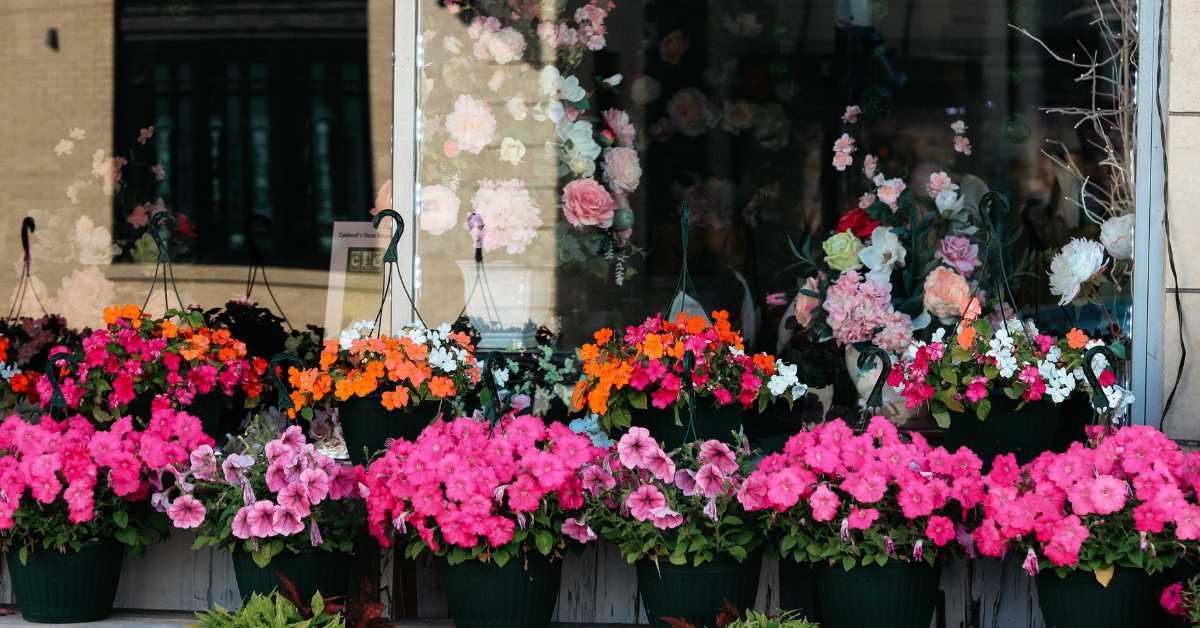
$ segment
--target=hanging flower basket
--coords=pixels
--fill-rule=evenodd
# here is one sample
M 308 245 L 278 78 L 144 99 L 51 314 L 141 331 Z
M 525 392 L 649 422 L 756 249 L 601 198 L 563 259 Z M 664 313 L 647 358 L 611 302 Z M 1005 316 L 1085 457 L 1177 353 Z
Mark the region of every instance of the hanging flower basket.
M 266 567 L 260 567 L 249 553 L 235 550 L 232 555 L 236 580 L 243 602 L 255 593 L 268 596 L 273 590 L 285 591 L 280 575 L 286 577 L 295 587 L 300 599 L 308 601 L 318 590 L 324 598 L 347 595 L 350 587 L 353 555 L 338 551 L 326 551 L 315 548 L 310 548 L 297 551 L 284 551 L 273 557 Z
M 991 394 L 991 411 L 986 420 L 980 420 L 972 410 L 950 413 L 951 423 L 945 431 L 943 444 L 947 450 L 954 451 L 963 446 L 967 446 L 979 456 L 985 466 L 989 466 L 996 455 L 1015 454 L 1018 464 L 1026 464 L 1042 452 L 1052 449 L 1065 413 L 1071 407 L 1052 403 L 1048 399 L 1025 403 L 1022 407 L 1021 401 L 1008 398 L 1002 391 Z M 1080 430 L 1079 437 L 1084 435 Z
M 714 439 L 726 442 L 734 442 L 734 436 L 742 427 L 743 408 L 738 403 L 714 408 L 707 400 L 698 400 L 694 415 L 690 420 L 695 429 L 689 434 L 689 413 L 687 408 L 680 408 L 677 415 L 675 408 L 669 407 L 664 409 L 652 408 L 632 411 L 632 425 L 647 428 L 652 435 L 661 442 L 666 450 L 670 451 L 678 448 L 687 442 Z
M 841 565 L 821 566 L 816 569 L 817 603 L 822 610 L 821 628 L 861 628 L 867 626 L 887 626 L 891 628 L 929 628 L 938 597 L 939 568 L 925 563 L 906 563 L 890 559 L 885 565 L 858 566 L 846 571 Z
M 52 550 L 28 551 L 26 563 L 22 564 L 17 551 L 9 552 L 8 565 L 17 604 L 25 620 L 37 623 L 64 623 L 97 621 L 107 617 L 111 614 L 122 566 L 124 549 L 115 539 L 86 545 L 77 552 L 63 553 Z
M 720 557 L 699 566 L 670 564 L 666 559 L 657 561 L 641 560 L 636 565 L 639 593 L 651 626 L 668 627 L 663 618 L 676 618 L 685 620 L 695 626 L 706 626 L 726 605 L 726 601 L 741 611 L 754 605 L 761 566 L 761 555 L 756 551 L 741 562 L 729 557 Z
M 779 562 L 779 608 L 788 611 L 794 611 L 812 622 L 821 622 L 820 608 L 817 602 L 816 575 L 816 570 L 811 563 L 782 558 Z
M 383 406 L 378 394 L 365 397 L 352 397 L 338 404 L 339 418 L 350 459 L 353 464 L 366 464 L 374 454 L 385 449 L 389 440 L 402 438 L 413 442 L 424 428 L 434 421 L 439 411 L 439 403 L 429 402 L 394 410 L 390 410 Z
M 455 565 L 444 562 L 440 565 L 442 583 L 446 593 L 450 614 L 457 628 L 541 628 L 549 625 L 558 596 L 561 573 L 562 561 L 530 551 L 523 556 L 514 557 L 501 566 L 493 562 L 485 563 L 478 560 L 468 560 Z
M 1143 626 L 1169 626 L 1172 618 L 1158 605 L 1158 598 L 1169 579 L 1163 574 L 1150 575 L 1145 570 L 1117 567 L 1107 587 L 1101 585 L 1092 571 L 1074 570 L 1061 577 L 1053 570 L 1043 570 L 1036 577 L 1039 602 L 1047 628 L 1135 628 Z

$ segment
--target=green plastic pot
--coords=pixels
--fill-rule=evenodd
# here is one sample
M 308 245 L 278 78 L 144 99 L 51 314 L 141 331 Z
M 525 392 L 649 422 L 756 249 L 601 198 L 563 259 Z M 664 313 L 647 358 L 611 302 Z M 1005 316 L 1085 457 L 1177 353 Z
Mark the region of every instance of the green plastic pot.
M 182 409 L 187 413 L 197 417 L 201 422 L 203 432 L 212 438 L 220 445 L 224 437 L 221 427 L 226 410 L 225 403 L 227 398 L 219 388 L 215 388 L 209 392 L 196 396 L 191 405 Z M 139 424 L 144 425 L 148 423 L 151 417 L 152 400 L 155 395 L 151 392 L 144 392 L 139 394 L 130 402 L 127 411 Z
M 710 626 L 727 602 L 741 610 L 753 606 L 757 594 L 762 555 L 756 552 L 741 562 L 725 557 L 697 566 L 687 565 L 673 565 L 663 559 L 656 564 L 645 559 L 636 564 L 639 593 L 650 625 L 664 628 L 670 626 L 662 618 L 676 618 L 685 620 L 695 626 Z
M 686 407 L 679 409 L 680 426 L 676 424 L 674 408 L 661 409 L 651 407 L 644 410 L 633 410 L 630 423 L 635 426 L 645 427 L 655 439 L 661 442 L 666 450 L 673 450 L 688 442 L 713 439 L 729 442 L 733 441 L 733 434 L 741 429 L 743 410 L 742 406 L 736 402 L 719 408 L 711 406 L 709 400 L 698 400 L 695 407 L 694 434 L 688 434 L 689 413 Z
M 821 614 L 817 600 L 816 577 L 816 571 L 811 563 L 802 563 L 791 560 L 781 559 L 779 563 L 779 606 L 781 610 L 794 611 L 811 622 L 820 623 Z
M 1014 454 L 1019 464 L 1026 464 L 1043 452 L 1053 449 L 1060 425 L 1063 420 L 1065 406 L 1053 404 L 1048 399 L 1027 403 L 1018 411 L 1019 401 L 1011 400 L 1001 392 L 990 396 L 992 407 L 986 419 L 981 421 L 972 410 L 950 413 L 951 423 L 944 433 L 943 445 L 952 452 L 961 446 L 966 446 L 976 453 L 989 469 L 996 455 Z
M 549 625 L 558 597 L 562 563 L 537 554 L 530 554 L 523 557 L 513 558 L 502 567 L 492 562 L 486 564 L 477 560 L 468 560 L 453 566 L 445 562 L 440 565 L 441 580 L 447 597 L 449 613 L 457 628 L 543 628 Z
M 69 623 L 98 621 L 111 614 L 122 567 L 124 546 L 114 539 L 84 546 L 79 552 L 61 553 L 51 550 L 38 550 L 29 552 L 26 564 L 22 565 L 16 551 L 8 553 L 8 563 L 16 602 L 25 620 L 37 623 Z
M 1160 607 L 1158 601 L 1163 588 L 1170 584 L 1169 578 L 1163 574 L 1151 575 L 1142 570 L 1122 567 L 1117 567 L 1107 587 L 1100 585 L 1091 571 L 1072 571 L 1061 579 L 1054 570 L 1043 570 L 1036 577 L 1039 602 L 1047 628 L 1125 628 L 1162 627 L 1174 625 L 1172 617 Z
M 837 565 L 821 565 L 816 567 L 817 602 L 821 612 L 821 628 L 863 628 L 869 626 L 886 626 L 890 628 L 929 628 L 939 595 L 939 568 L 922 563 L 913 564 L 893 560 L 882 566 L 856 567 L 848 571 Z
M 350 589 L 353 557 L 349 554 L 312 548 L 296 552 L 286 550 L 275 556 L 265 568 L 257 566 L 250 554 L 240 550 L 233 552 L 234 572 L 243 602 L 254 593 L 266 595 L 277 589 L 281 592 L 284 588 L 278 574 L 283 575 L 293 583 L 301 599 L 307 601 L 318 590 L 324 598 L 347 595 Z
M 370 395 L 365 397 L 352 397 L 338 404 L 340 422 L 350 458 L 353 464 L 367 464 L 372 456 L 386 448 L 388 440 L 401 438 L 411 441 L 415 440 L 424 428 L 434 421 L 439 412 L 439 403 L 426 403 L 395 410 L 389 410 L 383 406 L 379 395 Z

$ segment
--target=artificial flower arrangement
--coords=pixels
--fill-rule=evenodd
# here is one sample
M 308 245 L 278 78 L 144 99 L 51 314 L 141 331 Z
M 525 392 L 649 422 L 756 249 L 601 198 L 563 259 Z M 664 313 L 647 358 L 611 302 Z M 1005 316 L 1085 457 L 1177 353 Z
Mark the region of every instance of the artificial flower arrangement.
M 290 425 L 280 433 L 260 422 L 255 424 L 218 454 L 208 442 L 190 450 L 182 470 L 176 474 L 175 482 L 153 495 L 154 504 L 168 515 L 174 528 L 196 530 L 197 536 L 192 548 L 211 546 L 250 556 L 259 567 L 267 567 L 277 556 L 318 549 L 326 552 L 351 553 L 355 536 L 363 529 L 364 511 L 358 487 L 363 477 L 362 467 L 343 465 L 317 451 L 297 425 Z
M 0 549 L 15 552 L 23 565 L 32 552 L 77 552 L 90 544 L 118 542 L 127 546 L 136 555 L 166 532 L 165 520 L 153 518 L 146 499 L 166 475 L 177 474 L 193 448 L 212 445 L 212 440 L 201 431 L 198 418 L 166 407 L 158 407 L 145 430 L 138 430 L 128 415 L 100 429 L 78 414 L 59 422 L 47 414 L 35 425 L 13 415 L 0 424 L 0 513 Z
M 676 425 L 680 420 L 680 410 L 690 403 L 719 407 L 763 408 L 774 399 L 783 398 L 790 401 L 804 397 L 807 387 L 796 378 L 796 366 L 787 364 L 765 353 L 747 354 L 740 334 L 731 327 L 727 311 L 713 311 L 711 324 L 705 317 L 681 313 L 673 320 L 665 320 L 661 314 L 647 319 L 639 326 L 628 326 L 622 338 L 606 327 L 594 333 L 594 343 L 586 343 L 578 351 L 584 376 L 576 383 L 572 398 L 572 408 L 577 411 L 586 409 L 600 416 L 601 425 L 607 430 L 630 427 L 633 410 L 674 409 Z
M 962 517 L 983 499 L 982 461 L 965 447 L 951 453 L 941 447 L 931 448 L 918 433 L 902 437 L 891 421 L 876 415 L 864 433 L 857 433 L 839 419 L 792 435 L 782 453 L 767 455 L 744 483 L 738 497 L 747 512 L 771 512 L 770 525 L 782 558 L 806 564 L 836 565 L 848 570 L 861 566 L 887 565 L 890 561 L 934 565 L 941 554 L 963 552 L 958 536 L 964 522 Z
M 25 317 L 0 321 L 0 410 L 5 414 L 15 411 L 23 415 L 37 416 L 42 413 L 37 406 L 39 399 L 37 383 L 44 374 L 46 362 L 51 349 L 57 346 L 77 346 L 82 335 L 80 331 L 70 328 L 62 316 L 49 314 L 38 318 Z
M 55 360 L 67 372 L 60 374 L 58 387 L 68 407 L 102 423 L 130 413 L 131 408 L 148 415 L 151 398 L 164 398 L 182 407 L 189 407 L 200 398 L 217 391 L 228 397 L 239 391 L 245 394 L 247 406 L 255 405 L 260 399 L 267 362 L 261 358 L 247 359 L 245 345 L 225 330 L 206 327 L 200 312 L 170 310 L 162 319 L 154 319 L 134 305 L 105 307 L 106 328 L 94 330 L 84 338 L 78 349 L 55 348 L 51 354 L 72 353 L 78 362 L 77 369 L 66 369 L 65 360 Z M 42 404 L 47 406 L 54 399 L 55 387 L 44 377 L 37 386 Z M 139 398 L 145 402 L 140 406 L 134 403 Z M 136 416 L 141 421 L 148 416 Z
M 594 464 L 597 453 L 589 439 L 556 422 L 548 426 L 538 417 L 509 413 L 495 425 L 465 417 L 430 424 L 415 441 L 395 440 L 383 456 L 371 463 L 366 475 L 368 523 L 371 534 L 386 548 L 394 541 L 405 542 L 405 557 L 414 558 L 426 552 L 445 558 L 451 566 L 474 560 L 503 566 L 511 560 L 533 555 L 558 558 L 571 540 L 582 544 L 597 539 L 594 531 L 583 522 L 584 491 L 603 470 Z
M 1098 579 L 1111 578 L 1115 568 L 1128 568 L 1154 574 L 1174 566 L 1181 556 L 1194 552 L 1200 539 L 1200 507 L 1196 497 L 1200 479 L 1200 453 L 1187 453 L 1158 430 L 1148 426 L 1127 426 L 1115 430 L 1100 425 L 1089 429 L 1089 443 L 1074 443 L 1063 453 L 1046 452 L 1020 468 L 1011 455 L 998 457 L 984 479 L 983 518 L 971 535 L 981 555 L 999 557 L 1011 551 L 1024 555 L 1023 568 L 1032 575 L 1043 569 L 1053 569 L 1061 576 L 1075 570 L 1095 573 Z
M 617 91 L 622 76 L 598 77 L 589 89 L 589 76 L 577 75 L 592 53 L 606 49 L 607 21 L 614 4 L 592 0 L 569 11 L 563 2 L 547 6 L 532 2 L 495 3 L 488 0 L 450 0 L 445 7 L 468 25 L 465 38 L 430 29 L 422 37 L 427 65 L 422 71 L 429 90 L 437 85 L 440 106 L 428 113 L 437 122 L 424 127 L 424 143 L 441 149 L 424 157 L 426 167 L 420 193 L 420 229 L 438 237 L 464 224 L 482 250 L 520 254 L 533 245 L 544 219 L 528 185 L 520 176 L 497 176 L 496 156 L 512 173 L 519 173 L 535 152 L 518 138 L 551 135 L 550 148 L 557 157 L 562 216 L 556 236 L 560 263 L 579 263 L 601 278 L 611 277 L 619 284 L 635 274 L 627 261 L 640 251 L 629 241 L 635 221 L 629 198 L 638 188 L 642 174 L 637 148 L 637 132 L 626 110 L 597 108 L 598 91 Z M 459 208 L 469 203 L 468 220 L 461 220 Z M 529 81 L 530 67 L 541 69 Z
M 982 421 L 988 417 L 998 393 L 1017 403 L 1018 410 L 1028 403 L 1043 401 L 1062 404 L 1076 392 L 1089 387 L 1084 371 L 1085 354 L 1090 348 L 1108 346 L 1102 340 L 1089 338 L 1082 330 L 1073 328 L 1063 338 L 1041 333 L 1032 320 L 976 318 L 977 307 L 965 314 L 949 339 L 945 327 L 935 330 L 929 342 L 914 341 L 892 368 L 887 383 L 902 395 L 910 409 L 928 404 L 939 426 L 945 428 L 951 425 L 951 414 L 970 411 Z M 1103 354 L 1093 357 L 1093 367 L 1099 367 L 1097 378 L 1112 409 L 1119 408 L 1133 400 L 1118 384 L 1115 373 Z M 1123 345 L 1116 343 L 1109 347 L 1118 355 L 1123 354 Z
M 430 402 L 445 411 L 463 414 L 468 399 L 480 377 L 473 346 L 465 334 L 451 331 L 449 323 L 433 329 L 416 322 L 402 329 L 394 336 L 372 336 L 375 326 L 373 321 L 360 321 L 343 331 L 338 338 L 325 340 L 317 368 L 289 368 L 289 382 L 293 387 L 291 398 L 294 405 L 288 414 L 312 420 L 314 406 L 318 404 L 331 405 L 354 398 L 378 398 L 379 405 L 388 410 L 404 409 Z
M 632 427 L 604 457 L 602 464 L 590 468 L 584 479 L 588 493 L 587 534 L 593 536 L 592 528 L 598 529 L 600 536 L 616 544 L 621 555 L 630 564 L 645 561 L 697 566 L 714 561 L 732 559 L 741 562 L 755 555 L 764 540 L 758 518 L 747 514 L 740 496 L 747 490 L 745 480 L 748 473 L 748 445 L 744 439 L 734 448 L 718 440 L 689 443 L 669 454 L 643 427 Z
M 972 285 L 986 284 L 989 272 L 987 251 L 981 251 L 982 222 L 976 204 L 982 199 L 968 198 L 945 170 L 931 173 L 922 189 L 913 188 L 901 178 L 886 176 L 879 158 L 868 154 L 862 160 L 862 179 L 851 179 L 850 186 L 863 192 L 856 206 L 841 216 L 832 234 L 820 243 L 820 252 L 814 252 L 811 240 L 796 253 L 803 277 L 791 307 L 799 328 L 818 339 L 834 339 L 840 345 L 877 346 L 894 355 L 903 352 L 917 331 L 925 328 L 933 319 L 954 320 L 963 313 L 973 293 Z M 833 166 L 839 171 L 853 172 L 854 154 L 860 151 L 854 135 L 861 130 L 862 109 L 850 106 L 842 119 L 846 131 L 834 144 Z M 952 125 L 955 152 L 970 155 L 965 123 L 959 121 Z

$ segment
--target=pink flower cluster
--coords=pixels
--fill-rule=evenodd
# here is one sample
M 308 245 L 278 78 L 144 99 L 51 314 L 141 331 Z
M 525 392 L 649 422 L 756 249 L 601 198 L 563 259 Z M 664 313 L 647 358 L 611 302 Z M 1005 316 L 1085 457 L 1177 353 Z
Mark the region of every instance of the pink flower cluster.
M 494 426 L 464 416 L 449 422 L 437 421 L 425 429 L 415 442 L 395 440 L 383 456 L 371 463 L 366 475 L 369 532 L 386 548 L 391 543 L 389 527 L 404 534 L 410 524 L 433 552 L 443 551 L 443 544 L 469 549 L 484 543 L 497 549 L 513 541 L 515 529 L 534 525 L 534 512 L 545 511 L 557 522 L 557 515 L 578 511 L 583 506 L 585 481 L 597 452 L 590 439 L 557 422 L 548 426 L 538 417 L 507 415 Z M 570 517 L 557 530 L 584 542 L 596 536 Z
M 1073 566 L 1078 562 L 1082 547 L 1091 539 L 1101 542 L 1114 535 L 1137 533 L 1144 552 L 1152 542 L 1163 546 L 1159 539 L 1174 541 L 1200 541 L 1200 507 L 1197 503 L 1197 491 L 1200 487 L 1200 452 L 1185 453 L 1160 431 L 1148 426 L 1128 426 L 1108 434 L 1103 427 L 1092 429 L 1090 444 L 1075 443 L 1064 453 L 1044 453 L 1024 467 L 1018 467 L 1012 455 L 998 456 L 985 480 L 988 493 L 984 501 L 984 519 L 972 535 L 981 555 L 1001 557 L 1012 543 L 1027 549 L 1026 569 L 1036 573 L 1039 554 L 1058 566 Z M 1126 531 L 1123 514 L 1131 520 L 1133 532 Z
M 834 337 L 840 344 L 851 344 L 874 339 L 878 345 L 890 351 L 901 351 L 911 339 L 911 319 L 896 313 L 891 303 L 891 284 L 850 270 L 843 273 L 828 288 L 825 300 L 822 304 Z
M 581 46 L 593 51 L 601 50 L 607 45 L 606 38 L 607 29 L 605 23 L 609 13 L 614 7 L 613 2 L 607 2 L 602 5 L 598 0 L 592 0 L 587 4 L 578 8 L 574 15 L 575 26 L 570 25 L 566 22 L 540 22 L 537 28 L 538 37 L 547 45 L 576 50 Z M 527 17 L 540 17 L 538 11 Z
M 204 496 L 215 493 L 218 497 L 232 489 L 241 492 L 242 505 L 237 511 L 232 522 L 232 535 L 240 540 L 295 536 L 308 528 L 311 546 L 320 546 L 324 542 L 312 510 L 322 503 L 356 497 L 363 474 L 362 468 L 344 466 L 317 451 L 313 445 L 307 442 L 300 426 L 289 426 L 278 438 L 267 442 L 262 452 L 263 459 L 244 453 L 229 455 L 220 464 L 211 446 L 206 444 L 192 450 L 188 458 L 189 466 L 177 483 L 183 493 L 169 502 L 164 497 L 155 503 L 165 509 L 175 527 L 187 529 L 198 527 L 203 523 L 208 509 L 203 502 Z M 266 498 L 255 494 L 255 477 L 265 462 L 265 486 L 271 494 Z
M 15 512 L 20 509 L 27 489 L 37 503 L 50 505 L 61 498 L 68 507 L 70 521 L 77 524 L 91 521 L 96 515 L 97 490 L 110 489 L 117 497 L 133 500 L 145 499 L 151 485 L 160 483 L 162 475 L 187 459 L 188 448 L 213 442 L 201 430 L 200 422 L 196 417 L 167 409 L 155 411 L 147 431 L 135 431 L 130 417 L 121 418 L 103 431 L 97 431 L 89 421 L 78 415 L 59 422 L 46 414 L 36 426 L 15 415 L 7 418 L 0 426 L 0 531 L 13 528 Z
M 748 511 L 771 509 L 799 519 L 811 518 L 814 522 L 836 522 L 841 539 L 849 542 L 852 530 L 875 530 L 888 538 L 887 551 L 892 552 L 891 540 L 899 527 L 907 528 L 917 540 L 913 547 L 914 559 L 922 558 L 926 539 L 941 548 L 957 538 L 957 527 L 950 513 L 970 510 L 984 498 L 980 458 L 964 447 L 952 453 L 941 447 L 933 448 L 917 433 L 907 442 L 901 438 L 895 426 L 886 417 L 873 417 L 865 434 L 857 434 L 840 419 L 792 435 L 782 453 L 766 456 L 741 488 L 738 498 Z
M 623 501 L 611 504 L 638 522 L 648 522 L 660 530 L 670 530 L 683 525 L 688 503 L 703 504 L 699 512 L 712 521 L 718 521 L 718 501 L 732 499 L 742 488 L 741 466 L 733 450 L 726 444 L 717 440 L 707 440 L 700 444 L 693 468 L 678 466 L 644 427 L 633 427 L 618 441 L 615 460 L 608 465 L 616 471 L 616 476 L 605 472 L 600 481 L 588 486 L 594 496 L 611 501 L 618 495 L 624 495 Z

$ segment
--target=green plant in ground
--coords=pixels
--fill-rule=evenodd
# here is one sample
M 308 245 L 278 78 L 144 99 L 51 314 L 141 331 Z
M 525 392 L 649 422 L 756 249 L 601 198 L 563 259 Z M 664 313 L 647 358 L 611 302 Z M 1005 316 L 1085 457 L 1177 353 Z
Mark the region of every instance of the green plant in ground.
M 662 618 L 673 628 L 818 628 L 817 624 L 810 622 L 803 618 L 796 611 L 781 611 L 775 615 L 753 610 L 741 612 L 726 601 L 726 606 L 717 614 L 711 627 L 697 627 L 684 620 L 670 617 Z
M 346 622 L 340 612 L 340 607 L 332 604 L 327 606 L 319 593 L 314 594 L 307 608 L 302 608 L 277 591 L 269 595 L 253 594 L 238 611 L 230 611 L 218 606 L 211 610 L 199 612 L 196 616 L 199 623 L 193 625 L 193 628 L 345 628 Z

